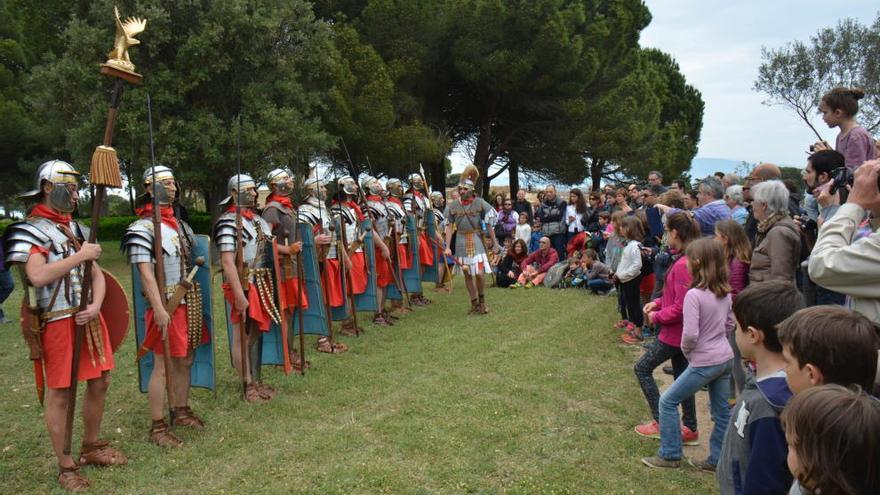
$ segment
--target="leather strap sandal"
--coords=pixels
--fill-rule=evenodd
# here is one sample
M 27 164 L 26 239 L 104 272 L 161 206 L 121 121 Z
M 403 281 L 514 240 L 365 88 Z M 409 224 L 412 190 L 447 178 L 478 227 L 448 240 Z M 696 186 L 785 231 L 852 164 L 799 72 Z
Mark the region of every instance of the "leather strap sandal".
M 84 465 L 109 466 L 122 465 L 127 464 L 128 459 L 121 451 L 110 446 L 108 441 L 101 440 L 91 443 L 83 443 L 78 464 L 81 466 Z
M 188 406 L 181 407 L 173 408 L 173 422 L 174 426 L 183 426 L 192 428 L 197 430 L 201 430 L 205 428 L 205 424 L 203 420 L 193 413 L 192 409 Z
M 270 399 L 274 398 L 277 394 L 277 390 L 273 387 L 262 382 L 256 382 L 254 385 L 260 393 L 266 396 Z
M 58 482 L 62 489 L 72 492 L 84 492 L 90 487 L 90 483 L 88 479 L 82 476 L 79 472 L 79 466 L 75 465 L 71 467 L 59 467 Z
M 150 441 L 155 444 L 161 447 L 172 448 L 176 448 L 182 446 L 183 442 L 175 435 L 170 430 L 169 426 L 164 419 L 154 421 L 150 430 Z
M 271 399 L 265 395 L 253 384 L 249 384 L 246 388 L 245 393 L 245 400 L 250 403 L 263 403 L 267 402 Z

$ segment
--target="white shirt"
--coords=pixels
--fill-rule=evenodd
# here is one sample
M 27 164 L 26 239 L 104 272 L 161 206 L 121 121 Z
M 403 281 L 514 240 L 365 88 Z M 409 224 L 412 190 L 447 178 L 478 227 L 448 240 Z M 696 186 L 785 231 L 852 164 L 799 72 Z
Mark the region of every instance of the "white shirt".
M 576 205 L 567 205 L 564 218 L 564 221 L 568 227 L 568 232 L 575 233 L 580 232 L 583 228 L 581 224 L 581 219 L 584 214 L 577 213 L 576 209 Z M 569 217 L 574 217 L 573 221 L 569 222 Z
M 515 228 L 515 240 L 522 240 L 526 243 L 527 249 L 531 239 L 531 226 L 527 223 L 523 224 L 517 224 Z

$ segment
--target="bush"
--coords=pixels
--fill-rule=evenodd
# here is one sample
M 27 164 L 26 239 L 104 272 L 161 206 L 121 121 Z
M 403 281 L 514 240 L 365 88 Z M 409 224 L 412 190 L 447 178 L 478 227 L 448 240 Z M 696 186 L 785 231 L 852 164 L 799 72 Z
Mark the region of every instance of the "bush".
M 137 216 L 107 216 L 99 218 L 99 240 L 104 241 L 121 240 L 128 226 L 138 218 Z M 208 214 L 199 213 L 190 215 L 190 225 L 196 234 L 203 234 L 210 235 L 212 229 L 211 216 Z M 17 220 L 10 219 L 0 219 L 0 236 L 8 225 Z M 91 224 L 91 218 L 82 218 L 77 219 L 87 226 Z

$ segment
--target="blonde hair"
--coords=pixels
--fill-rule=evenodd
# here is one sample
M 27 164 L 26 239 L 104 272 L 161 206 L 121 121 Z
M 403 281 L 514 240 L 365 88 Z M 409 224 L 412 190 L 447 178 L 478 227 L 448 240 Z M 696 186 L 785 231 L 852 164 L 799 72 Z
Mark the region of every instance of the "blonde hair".
M 623 237 L 629 240 L 635 240 L 640 242 L 644 242 L 645 230 L 642 221 L 637 216 L 631 215 L 632 216 L 627 216 L 622 220 L 621 227 L 621 232 Z
M 728 266 L 723 247 L 712 238 L 702 238 L 689 243 L 685 253 L 688 260 L 688 265 L 692 280 L 692 288 L 708 290 L 720 298 L 726 296 L 732 291 L 728 281 Z
M 724 246 L 727 259 L 736 259 L 746 264 L 750 264 L 752 252 L 751 246 L 744 228 L 735 220 L 728 219 L 719 221 L 715 225 L 715 232 L 726 237 L 727 241 Z

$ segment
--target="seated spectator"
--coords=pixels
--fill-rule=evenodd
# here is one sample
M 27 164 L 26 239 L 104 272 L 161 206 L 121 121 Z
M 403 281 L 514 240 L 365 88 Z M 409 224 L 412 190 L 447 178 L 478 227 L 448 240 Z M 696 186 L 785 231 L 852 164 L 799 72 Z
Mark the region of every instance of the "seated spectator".
M 725 435 L 722 452 L 717 466 L 716 475 L 721 494 L 771 493 L 785 494 L 793 479 L 785 464 L 787 450 L 785 436 L 778 416 L 793 395 L 786 383 L 782 350 L 777 333 L 777 324 L 803 307 L 802 296 L 793 284 L 781 281 L 772 281 L 753 285 L 741 292 L 734 303 L 734 312 L 736 320 L 735 341 L 743 358 L 755 362 L 755 377 L 749 376 L 739 401 L 731 413 L 731 424 Z
M 814 306 L 799 311 L 778 325 L 778 333 L 782 348 L 788 385 L 794 393 L 798 394 L 811 387 L 832 383 L 847 387 L 856 386 L 869 392 L 874 390 L 877 370 L 877 350 L 880 346 L 880 339 L 876 325 L 863 315 L 841 307 L 833 306 Z
M 516 283 L 518 278 L 521 273 L 521 264 L 528 254 L 525 242 L 520 239 L 516 239 L 512 244 L 498 266 L 498 271 L 496 279 L 496 285 L 501 288 L 506 288 Z
M 741 225 L 745 225 L 748 218 L 748 212 L 744 204 L 744 202 L 741 185 L 732 185 L 726 189 L 724 199 L 726 204 L 730 210 L 730 217 Z
M 520 264 L 521 271 L 516 284 L 510 287 L 517 288 L 522 287 L 529 288 L 542 283 L 547 271 L 558 262 L 558 255 L 556 251 L 552 246 L 548 237 L 544 235 L 539 242 L 540 248 L 527 256 Z
M 788 209 L 789 192 L 781 181 L 763 181 L 752 188 L 752 212 L 758 222 L 757 233 L 748 277 L 752 283 L 774 280 L 780 280 L 794 283 L 801 252 L 801 240 L 799 230 L 789 214 Z
M 518 222 L 515 229 L 515 234 L 514 236 L 515 240 L 521 240 L 527 245 L 531 240 L 532 229 L 528 221 L 528 215 L 524 212 L 520 212 L 519 215 Z
M 858 389 L 854 390 L 837 385 L 824 385 L 809 390 L 794 397 L 781 415 L 788 447 L 787 465 L 796 480 L 788 493 L 796 495 L 807 494 L 880 494 L 880 409 L 876 400 Z
M 598 252 L 593 249 L 588 249 L 584 252 L 583 261 L 583 265 L 587 270 L 584 280 L 588 289 L 595 294 L 607 294 L 613 287 L 611 272 L 610 268 L 599 260 Z

